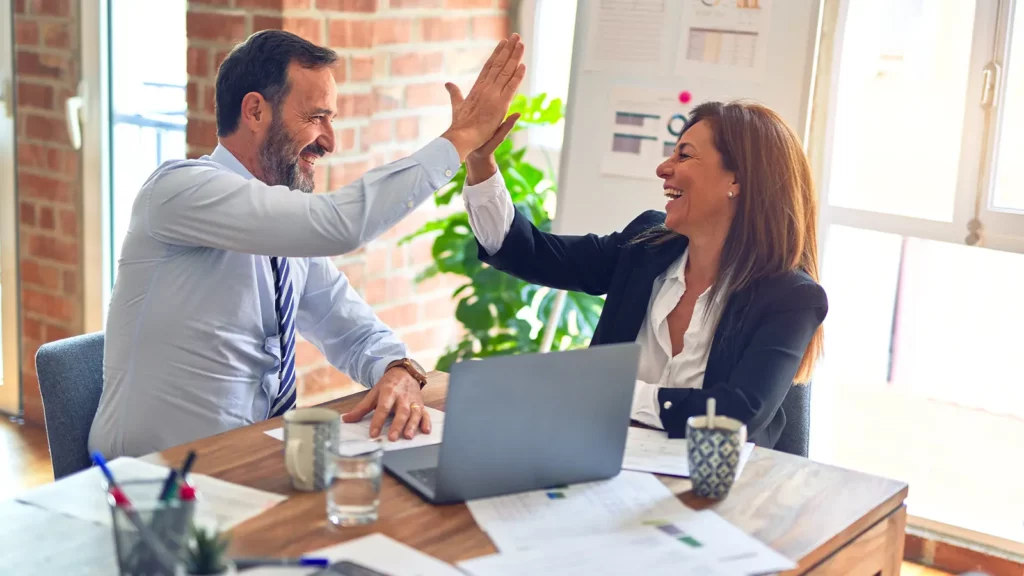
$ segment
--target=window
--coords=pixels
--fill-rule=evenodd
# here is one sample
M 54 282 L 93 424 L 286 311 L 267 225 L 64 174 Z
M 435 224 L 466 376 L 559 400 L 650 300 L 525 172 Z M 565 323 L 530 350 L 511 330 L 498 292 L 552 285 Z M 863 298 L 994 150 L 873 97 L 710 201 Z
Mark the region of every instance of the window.
M 534 0 L 524 3 L 522 13 L 524 30 L 529 30 L 530 70 L 528 77 L 530 95 L 545 93 L 550 98 L 560 98 L 563 102 L 567 102 L 572 56 L 577 0 Z M 560 150 L 563 138 L 564 123 L 553 126 L 531 128 L 529 136 L 529 144 L 552 150 Z
M 1024 129 L 1024 13 L 1019 0 L 843 0 L 840 5 L 830 79 L 826 77 L 828 98 L 814 103 L 827 108 L 821 195 L 822 280 L 831 301 L 826 329 L 826 355 L 814 377 L 811 457 L 910 482 L 908 505 L 912 523 L 1019 551 L 1024 548 L 1024 493 L 1018 487 L 1024 464 L 1008 456 L 1008 447 L 1024 444 L 1024 368 L 1018 358 L 1024 307 L 1019 288 L 1024 280 Z

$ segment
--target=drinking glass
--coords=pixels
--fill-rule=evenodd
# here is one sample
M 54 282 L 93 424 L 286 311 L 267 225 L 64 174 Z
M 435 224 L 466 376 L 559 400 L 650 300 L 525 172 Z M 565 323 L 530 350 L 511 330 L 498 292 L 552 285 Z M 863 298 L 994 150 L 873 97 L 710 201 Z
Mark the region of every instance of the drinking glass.
M 377 521 L 381 486 L 383 446 L 382 438 L 368 438 L 357 440 L 343 440 L 334 444 L 329 453 L 332 471 L 332 481 L 326 491 L 326 509 L 328 518 L 332 524 L 345 527 L 371 523 Z

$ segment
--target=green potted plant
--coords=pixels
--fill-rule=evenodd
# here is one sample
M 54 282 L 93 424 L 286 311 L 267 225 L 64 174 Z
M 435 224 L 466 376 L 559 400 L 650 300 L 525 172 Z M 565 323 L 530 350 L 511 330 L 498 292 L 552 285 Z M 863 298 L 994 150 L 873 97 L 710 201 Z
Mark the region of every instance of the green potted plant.
M 437 370 L 448 371 L 453 363 L 466 359 L 508 354 L 540 351 L 546 323 L 559 305 L 556 291 L 521 281 L 483 264 L 477 257 L 477 246 L 465 210 L 458 210 L 451 214 L 429 222 L 400 241 L 404 243 L 421 236 L 434 235 L 432 254 L 434 261 L 416 277 L 417 283 L 445 272 L 463 277 L 464 281 L 452 294 L 458 300 L 455 317 L 465 328 L 463 338 L 438 360 Z M 516 207 L 541 230 L 550 231 L 554 214 L 556 185 L 549 166 L 542 170 L 525 159 L 526 147 L 516 148 L 511 135 L 495 150 L 495 158 Z M 603 299 L 580 293 L 567 293 L 553 329 L 552 348 L 557 350 L 588 346 L 603 306 Z M 528 127 L 555 124 L 564 117 L 561 99 L 548 99 L 544 93 L 533 97 L 517 96 L 508 112 L 522 114 L 512 134 Z M 449 205 L 462 192 L 466 175 L 464 165 L 450 183 L 434 194 L 437 206 Z
M 186 560 L 186 567 L 190 576 L 225 575 L 232 575 L 237 572 L 232 561 L 225 557 L 225 552 L 230 542 L 230 538 L 216 530 L 209 530 L 193 525 L 191 529 L 191 541 L 187 549 Z

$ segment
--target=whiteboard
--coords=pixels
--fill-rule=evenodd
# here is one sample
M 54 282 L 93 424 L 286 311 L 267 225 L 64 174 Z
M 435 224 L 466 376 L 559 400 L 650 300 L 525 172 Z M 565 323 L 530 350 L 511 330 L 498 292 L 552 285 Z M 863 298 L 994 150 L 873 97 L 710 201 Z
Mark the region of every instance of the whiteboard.
M 645 209 L 663 210 L 666 202 L 655 169 L 664 157 L 665 144 L 675 141 L 668 128 L 678 130 L 683 120 L 671 117 L 678 113 L 685 118 L 693 106 L 708 100 L 748 99 L 763 103 L 778 112 L 801 137 L 807 131 L 822 0 L 578 0 L 554 231 L 564 234 L 609 233 L 621 229 Z M 692 97 L 687 104 L 680 103 L 680 94 L 685 91 Z

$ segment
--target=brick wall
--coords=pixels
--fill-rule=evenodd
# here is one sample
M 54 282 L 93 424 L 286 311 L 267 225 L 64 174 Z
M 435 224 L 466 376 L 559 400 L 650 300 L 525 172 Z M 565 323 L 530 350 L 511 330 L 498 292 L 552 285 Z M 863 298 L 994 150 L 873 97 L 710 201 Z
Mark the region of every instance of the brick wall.
M 336 123 L 337 149 L 330 161 L 317 163 L 316 191 L 332 190 L 353 181 L 368 169 L 406 155 L 442 132 L 447 127 L 451 109 L 442 83 L 451 79 L 466 90 L 497 40 L 508 33 L 508 0 L 190 0 L 188 7 L 188 117 L 187 140 L 190 157 L 207 153 L 215 146 L 214 87 L 217 67 L 232 46 L 258 29 L 281 28 L 337 50 L 342 60 L 337 70 L 339 118 Z M 429 238 L 399 246 L 397 240 L 440 212 L 426 204 L 393 230 L 357 252 L 336 258 L 336 262 L 380 317 L 398 333 L 424 365 L 430 369 L 447 344 L 456 340 L 458 324 L 453 319 L 452 278 L 441 278 L 416 286 L 412 277 L 431 262 Z M 303 341 L 298 348 L 300 403 L 307 404 L 351 390 L 352 383 L 332 368 L 312 345 Z
M 42 409 L 35 372 L 34 355 L 42 343 L 81 333 L 83 329 L 80 220 L 81 193 L 80 174 L 80 153 L 70 146 L 63 112 L 65 100 L 76 92 L 80 74 L 78 2 L 73 0 L 14 0 L 17 153 L 16 158 L 20 224 L 19 257 L 21 280 L 21 318 L 23 401 L 26 421 L 39 424 L 43 422 Z

